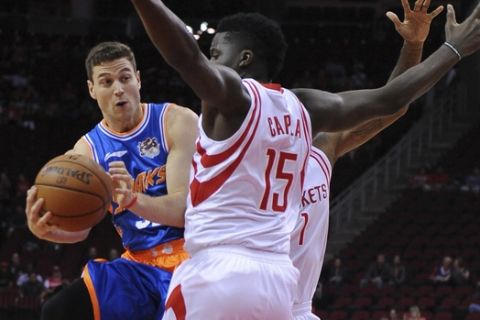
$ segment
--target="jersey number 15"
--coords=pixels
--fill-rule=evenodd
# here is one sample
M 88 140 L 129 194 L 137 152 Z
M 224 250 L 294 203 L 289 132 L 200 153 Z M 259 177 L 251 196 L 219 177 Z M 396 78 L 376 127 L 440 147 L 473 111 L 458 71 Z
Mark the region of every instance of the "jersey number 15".
M 260 206 L 260 209 L 267 210 L 267 206 L 271 205 L 271 209 L 275 212 L 285 212 L 288 205 L 288 194 L 290 190 L 294 176 L 294 173 L 285 172 L 284 169 L 286 161 L 297 161 L 297 155 L 295 154 L 284 152 L 277 152 L 273 149 L 267 149 L 267 155 L 268 161 L 265 173 L 265 189 Z M 270 194 L 272 193 L 271 189 L 272 183 L 274 183 L 278 180 L 285 180 L 286 182 L 282 197 L 284 198 L 280 201 L 281 196 L 279 193 L 273 192 L 273 196 Z M 276 169 L 273 169 L 275 161 L 278 158 Z M 272 196 L 272 200 L 270 205 L 270 199 Z

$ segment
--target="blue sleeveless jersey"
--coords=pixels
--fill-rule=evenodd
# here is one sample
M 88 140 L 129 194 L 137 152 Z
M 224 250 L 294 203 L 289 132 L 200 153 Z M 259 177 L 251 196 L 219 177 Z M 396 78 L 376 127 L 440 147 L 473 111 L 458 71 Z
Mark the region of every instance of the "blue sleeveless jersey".
M 150 104 L 146 105 L 141 123 L 131 131 L 126 133 L 116 133 L 107 127 L 103 121 L 99 123 L 88 133 L 84 137 L 90 146 L 95 160 L 108 172 L 109 162 L 120 160 L 124 162 L 129 173 L 134 179 L 134 190 L 153 196 L 161 196 L 167 194 L 166 177 L 166 164 L 168 153 L 168 148 L 164 134 L 165 114 L 169 104 L 164 102 L 163 104 Z M 112 220 L 122 239 L 123 245 L 127 250 L 136 251 L 149 249 L 163 243 L 183 237 L 183 229 L 165 226 L 145 220 L 128 210 L 119 211 L 118 204 L 112 201 Z

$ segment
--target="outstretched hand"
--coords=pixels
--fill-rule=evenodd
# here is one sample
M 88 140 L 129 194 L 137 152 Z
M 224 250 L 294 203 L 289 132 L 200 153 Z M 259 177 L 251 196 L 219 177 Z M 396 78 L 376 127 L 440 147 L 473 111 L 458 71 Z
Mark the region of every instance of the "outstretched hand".
M 457 49 L 462 57 L 472 54 L 480 49 L 480 4 L 477 5 L 469 17 L 466 18 L 465 21 L 459 24 L 456 19 L 456 15 L 453 6 L 449 4 L 447 7 L 447 21 L 445 26 L 446 40 L 447 42 Z
M 428 13 L 428 8 L 429 10 L 431 0 L 417 0 L 412 11 L 408 1 L 409 0 L 401 0 L 404 11 L 404 20 L 402 23 L 396 14 L 390 11 L 385 14 L 394 24 L 397 31 L 403 38 L 407 42 L 414 44 L 423 44 L 429 33 L 432 20 L 436 17 L 443 11 L 444 7 L 440 6 L 430 13 Z
M 129 206 L 134 200 L 136 196 L 133 190 L 134 179 L 133 179 L 127 170 L 123 161 L 114 161 L 109 164 L 109 174 L 111 175 L 113 183 L 113 199 L 120 207 L 124 208 Z

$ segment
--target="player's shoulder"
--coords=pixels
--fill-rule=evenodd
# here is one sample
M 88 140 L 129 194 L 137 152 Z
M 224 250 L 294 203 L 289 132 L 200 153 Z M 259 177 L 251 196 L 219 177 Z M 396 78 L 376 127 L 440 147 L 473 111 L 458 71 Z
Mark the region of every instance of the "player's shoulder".
M 175 144 L 174 141 L 182 141 L 193 135 L 191 139 L 193 140 L 196 139 L 197 134 L 198 122 L 198 115 L 189 108 L 172 103 L 168 103 L 164 118 L 165 128 L 166 129 L 165 134 L 169 145 Z
M 167 124 L 174 124 L 180 122 L 186 124 L 195 122 L 196 123 L 198 119 L 198 115 L 189 108 L 173 103 L 166 103 L 166 120 Z
M 83 136 L 76 142 L 72 149 L 65 152 L 65 154 L 69 155 L 74 154 L 78 154 L 86 156 L 91 159 L 94 159 L 92 150 L 88 142 L 85 137 L 86 136 Z

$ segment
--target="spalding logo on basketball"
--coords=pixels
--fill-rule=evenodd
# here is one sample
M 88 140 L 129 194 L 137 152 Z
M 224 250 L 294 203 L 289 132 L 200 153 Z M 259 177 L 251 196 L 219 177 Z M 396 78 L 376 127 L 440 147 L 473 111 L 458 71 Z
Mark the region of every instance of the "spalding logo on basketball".
M 101 166 L 92 160 L 85 156 L 79 155 L 61 155 L 49 161 L 39 172 L 35 180 L 35 184 L 38 190 L 37 198 L 44 198 L 45 200 L 43 207 L 44 212 L 51 211 L 53 216 L 51 223 L 67 231 L 78 231 L 90 228 L 100 222 L 109 208 L 111 203 L 112 187 L 111 179 Z

